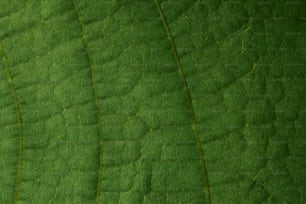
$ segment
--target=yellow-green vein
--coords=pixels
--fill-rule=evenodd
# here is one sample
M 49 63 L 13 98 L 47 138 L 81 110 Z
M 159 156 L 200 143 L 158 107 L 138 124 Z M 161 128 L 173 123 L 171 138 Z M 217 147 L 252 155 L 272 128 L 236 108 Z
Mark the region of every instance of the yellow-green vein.
M 17 116 L 18 122 L 19 131 L 18 154 L 18 164 L 16 178 L 15 185 L 15 189 L 13 203 L 16 204 L 18 200 L 18 196 L 19 192 L 21 175 L 22 160 L 23 148 L 23 126 L 22 117 L 21 115 L 19 101 L 14 83 L 6 55 L 3 44 L 1 38 L 0 41 L 0 49 L 2 57 L 2 60 L 7 73 L 8 83 L 12 91 L 13 97 L 14 99 Z
M 97 88 L 95 76 L 94 64 L 89 52 L 89 48 L 86 37 L 85 32 L 83 21 L 82 21 L 78 6 L 76 2 L 76 0 L 73 0 L 74 7 L 80 26 L 82 34 L 83 41 L 87 55 L 89 61 L 91 73 L 91 77 L 93 85 L 93 89 L 95 100 L 97 112 L 98 127 L 99 135 L 99 167 L 97 187 L 96 198 L 96 203 L 99 203 L 100 197 L 101 186 L 102 172 L 102 167 L 103 167 L 102 163 L 103 145 L 103 141 L 102 126 L 100 105 L 99 98 L 97 94 Z
M 177 50 L 174 40 L 171 33 L 163 11 L 159 2 L 159 0 L 152 0 L 154 1 L 160 16 L 165 31 L 172 50 L 178 68 L 178 72 L 182 80 L 184 88 L 184 92 L 186 96 L 189 110 L 191 114 L 192 120 L 192 130 L 193 128 L 196 143 L 196 147 L 201 165 L 202 174 L 204 179 L 205 186 L 204 187 L 204 191 L 206 199 L 206 203 L 210 204 L 210 192 L 208 179 L 207 172 L 205 164 L 204 156 L 198 129 L 196 124 L 196 120 L 193 106 L 191 96 L 186 79 L 180 59 Z

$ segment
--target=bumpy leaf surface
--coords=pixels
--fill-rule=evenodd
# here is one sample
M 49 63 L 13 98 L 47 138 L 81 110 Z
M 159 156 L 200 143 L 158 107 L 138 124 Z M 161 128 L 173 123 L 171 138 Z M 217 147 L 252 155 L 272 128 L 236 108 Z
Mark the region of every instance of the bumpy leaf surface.
M 0 0 L 0 52 L 2 61 L 0 67 L 0 203 L 42 204 L 47 203 L 208 203 L 224 204 L 249 203 L 306 203 L 306 96 L 306 2 L 302 0 L 268 0 L 264 1 L 242 0 L 85 0 Z

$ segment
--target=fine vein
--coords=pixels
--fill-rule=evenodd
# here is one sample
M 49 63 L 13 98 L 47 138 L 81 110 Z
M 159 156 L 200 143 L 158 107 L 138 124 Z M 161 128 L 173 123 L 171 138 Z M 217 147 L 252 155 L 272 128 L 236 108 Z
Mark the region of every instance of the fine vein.
M 8 62 L 1 39 L 0 40 L 0 49 L 2 57 L 2 60 L 7 73 L 8 83 L 11 89 L 14 100 L 16 112 L 17 114 L 18 123 L 19 131 L 18 138 L 19 136 L 18 149 L 18 164 L 16 177 L 15 186 L 14 196 L 13 203 L 16 204 L 18 201 L 18 197 L 20 185 L 22 161 L 23 149 L 23 126 L 22 117 L 21 115 L 19 101 L 14 83 Z
M 103 144 L 102 126 L 100 104 L 99 98 L 97 94 L 97 88 L 95 76 L 94 64 L 89 52 L 89 48 L 85 34 L 85 31 L 83 22 L 77 5 L 76 0 L 73 0 L 74 8 L 79 21 L 80 26 L 81 28 L 83 41 L 87 55 L 89 61 L 91 73 L 91 77 L 93 85 L 93 90 L 95 98 L 95 102 L 97 111 L 98 122 L 99 140 L 99 167 L 97 187 L 96 198 L 96 203 L 99 203 L 100 197 L 101 186 L 102 170 L 103 165 L 102 164 Z
M 163 11 L 159 2 L 159 0 L 152 0 L 154 1 L 158 11 L 163 24 L 164 29 L 167 35 L 168 40 L 170 44 L 175 60 L 178 68 L 178 72 L 182 80 L 184 88 L 184 92 L 187 98 L 188 107 L 190 111 L 192 119 L 192 129 L 193 129 L 196 142 L 196 147 L 199 157 L 201 165 L 202 174 L 204 179 L 205 186 L 204 187 L 204 191 L 206 198 L 206 203 L 210 204 L 211 203 L 210 198 L 210 194 L 209 185 L 206 167 L 205 164 L 204 156 L 198 129 L 196 124 L 196 120 L 193 106 L 191 96 L 186 79 L 180 59 L 177 50 L 174 40 L 171 33 Z

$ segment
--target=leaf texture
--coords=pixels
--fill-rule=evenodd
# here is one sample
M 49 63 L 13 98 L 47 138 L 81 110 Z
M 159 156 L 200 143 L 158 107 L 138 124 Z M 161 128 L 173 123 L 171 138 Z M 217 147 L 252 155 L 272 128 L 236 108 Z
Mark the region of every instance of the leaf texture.
M 214 203 L 219 204 L 254 203 L 306 203 L 306 145 L 305 141 L 306 119 L 306 60 L 305 56 L 306 42 L 306 3 L 302 0 L 272 0 L 262 1 L 240 0 L 233 1 L 217 0 L 113 0 L 101 1 L 69 0 L 65 1 L 1 0 L 0 5 L 0 51 L 2 61 L 0 70 L 0 203 Z

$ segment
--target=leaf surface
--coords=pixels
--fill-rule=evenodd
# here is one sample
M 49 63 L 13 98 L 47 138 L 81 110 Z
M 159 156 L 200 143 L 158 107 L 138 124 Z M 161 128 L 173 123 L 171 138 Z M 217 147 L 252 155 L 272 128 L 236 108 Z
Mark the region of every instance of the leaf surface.
M 72 0 L 66 1 L 2 0 L 0 14 L 0 52 L 2 61 L 0 68 L 0 203 L 226 203 L 306 203 L 306 160 L 305 141 L 306 69 L 305 65 L 306 31 L 305 2 L 301 0 L 289 1 L 264 1 L 182 0 L 178 1 L 168 0 L 116 0 L 98 1 Z

